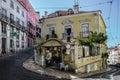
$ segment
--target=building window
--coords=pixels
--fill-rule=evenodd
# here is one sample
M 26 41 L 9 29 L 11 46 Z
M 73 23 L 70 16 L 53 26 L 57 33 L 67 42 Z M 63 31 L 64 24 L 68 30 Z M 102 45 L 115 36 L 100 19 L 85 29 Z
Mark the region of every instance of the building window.
M 14 23 L 14 15 L 10 13 L 10 23 Z
M 16 41 L 16 47 L 19 48 L 19 41 Z
M 17 37 L 15 38 L 19 39 L 19 35 L 20 31 L 18 29 L 17 32 Z
M 6 2 L 6 0 L 2 0 L 5 2 Z
M 22 17 L 24 17 L 24 11 L 22 11 Z
M 7 10 L 3 8 L 2 9 L 2 17 L 6 17 L 7 15 Z
M 24 48 L 24 42 L 22 42 L 22 48 Z
M 79 46 L 78 49 L 79 50 L 78 53 L 78 59 L 80 59 L 82 57 L 86 57 L 90 56 L 89 53 L 89 47 L 87 46 Z
M 16 18 L 17 23 L 19 26 L 20 22 L 20 19 L 18 18 Z
M 21 40 L 25 41 L 24 40 L 24 33 L 22 33 L 21 36 Z
M 51 36 L 54 30 L 55 32 L 55 28 L 53 27 L 49 27 L 49 33 Z
M 81 31 L 82 29 L 81 37 L 88 37 L 89 35 L 89 24 L 87 23 L 85 23 L 81 25 Z
M 24 21 L 22 21 L 22 25 L 24 28 Z
M 10 36 L 13 37 L 14 29 L 15 28 L 11 26 L 10 29 Z
M 19 13 L 20 12 L 20 8 L 17 6 L 17 12 Z
M 85 49 L 86 48 L 82 47 L 83 55 L 82 57 L 85 57 Z
M 11 0 L 10 3 L 10 7 L 14 9 L 14 2 Z
M 1 23 L 2 27 L 2 33 L 6 34 L 6 24 L 5 23 Z
M 10 39 L 10 48 L 13 48 L 13 41 L 14 40 Z

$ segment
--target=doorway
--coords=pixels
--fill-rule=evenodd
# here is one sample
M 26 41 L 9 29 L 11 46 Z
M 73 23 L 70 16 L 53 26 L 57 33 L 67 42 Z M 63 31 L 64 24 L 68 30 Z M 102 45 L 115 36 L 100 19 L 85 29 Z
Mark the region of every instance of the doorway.
M 70 28 L 66 28 L 65 30 L 67 39 L 67 42 L 70 42 L 71 36 L 71 26 Z

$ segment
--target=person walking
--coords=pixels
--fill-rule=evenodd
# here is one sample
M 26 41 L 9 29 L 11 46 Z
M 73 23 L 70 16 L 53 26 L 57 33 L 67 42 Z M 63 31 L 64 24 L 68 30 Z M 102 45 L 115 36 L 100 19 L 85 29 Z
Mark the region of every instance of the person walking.
M 5 49 L 3 47 L 2 49 L 2 53 L 1 51 L 2 55 L 3 55 L 7 54 L 6 53 Z

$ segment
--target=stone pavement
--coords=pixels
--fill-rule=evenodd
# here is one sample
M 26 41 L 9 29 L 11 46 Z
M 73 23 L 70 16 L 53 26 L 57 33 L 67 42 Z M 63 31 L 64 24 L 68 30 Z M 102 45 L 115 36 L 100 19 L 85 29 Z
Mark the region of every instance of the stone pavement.
M 82 77 L 84 77 L 88 76 L 93 75 L 93 73 L 91 74 L 92 73 L 87 74 L 83 75 L 85 74 L 78 74 L 80 75 L 73 73 L 67 72 L 59 70 L 48 68 L 44 68 L 36 64 L 35 63 L 33 59 L 31 58 L 28 59 L 28 60 L 23 63 L 23 67 L 28 70 L 38 73 L 42 75 L 45 75 L 54 77 L 62 79 L 66 79 L 75 80 L 84 80 L 79 78 Z M 100 72 L 96 72 L 98 73 L 100 73 L 104 72 L 104 70 Z M 100 80 L 104 80 L 106 79 L 102 79 Z M 85 80 L 87 80 L 86 78 Z M 88 80 L 90 80 L 89 78 Z M 87 76 L 85 76 L 85 75 L 86 75 Z M 96 78 L 96 80 L 97 80 L 97 79 Z

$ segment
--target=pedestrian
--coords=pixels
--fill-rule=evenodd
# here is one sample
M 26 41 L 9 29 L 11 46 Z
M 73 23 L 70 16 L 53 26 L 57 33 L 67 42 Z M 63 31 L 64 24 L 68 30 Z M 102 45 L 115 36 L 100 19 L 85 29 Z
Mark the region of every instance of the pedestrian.
M 2 49 L 2 55 L 5 55 L 6 53 L 5 49 L 3 47 Z

